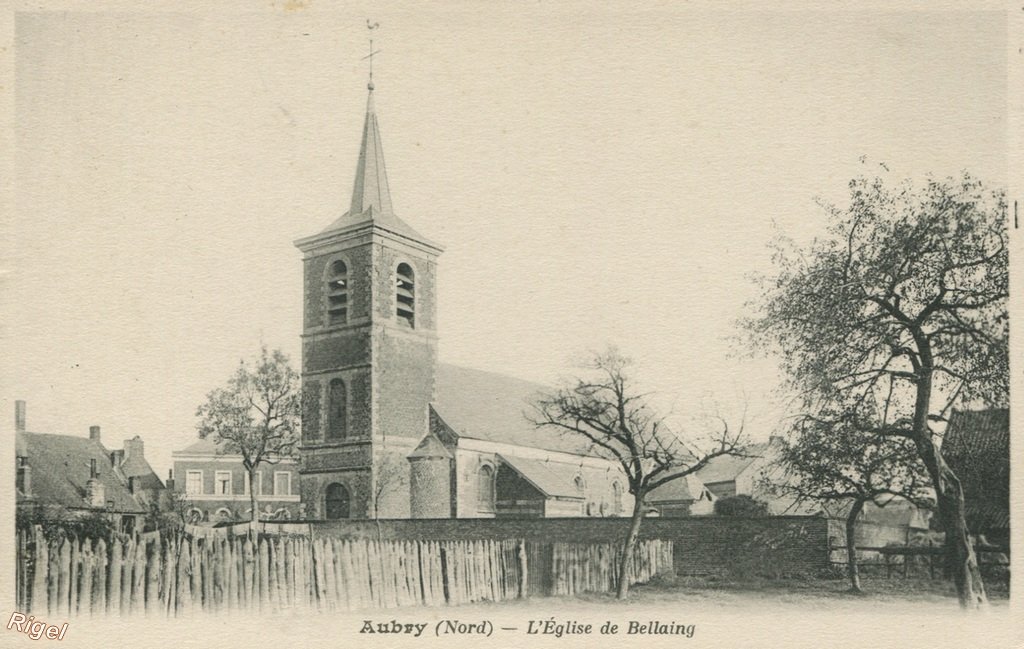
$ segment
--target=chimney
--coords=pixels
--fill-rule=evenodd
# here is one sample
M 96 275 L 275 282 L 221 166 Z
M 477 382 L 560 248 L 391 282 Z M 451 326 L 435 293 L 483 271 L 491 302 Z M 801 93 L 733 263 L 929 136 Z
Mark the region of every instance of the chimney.
M 22 433 L 26 432 L 26 401 L 22 400 L 17 400 L 15 403 L 15 417 L 16 433 Z
M 144 458 L 144 447 L 142 439 L 136 435 L 133 439 L 124 441 L 124 458 L 126 459 L 133 457 Z
M 87 482 L 86 487 L 86 496 L 91 507 L 100 508 L 106 506 L 105 489 L 104 484 L 99 480 L 98 475 L 96 460 L 93 458 L 90 462 L 90 478 Z
M 27 457 L 22 456 L 18 458 L 17 475 L 17 486 L 23 495 L 27 496 L 31 495 L 31 468 L 28 464 Z
M 94 441 L 99 442 L 101 441 L 100 426 L 96 425 L 89 426 L 89 438 Z
M 115 450 L 110 453 L 111 466 L 115 468 L 119 467 L 122 462 L 124 458 L 124 450 Z
M 174 486 L 173 469 L 168 469 L 168 477 L 166 481 L 165 486 L 168 491 L 174 491 Z

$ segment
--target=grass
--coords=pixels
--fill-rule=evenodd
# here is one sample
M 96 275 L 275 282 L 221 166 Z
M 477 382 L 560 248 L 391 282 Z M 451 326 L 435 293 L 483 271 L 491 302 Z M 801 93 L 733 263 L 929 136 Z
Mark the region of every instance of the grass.
M 817 604 L 854 604 L 858 602 L 873 604 L 889 604 L 901 602 L 949 603 L 957 598 L 955 588 L 951 581 L 939 579 L 894 577 L 890 579 L 880 576 L 866 575 L 861 578 L 862 593 L 852 592 L 848 581 L 840 578 L 803 578 L 730 580 L 726 578 L 696 577 L 660 577 L 646 585 L 634 586 L 631 590 L 630 601 L 636 604 L 677 602 L 731 604 L 755 604 L 765 602 L 811 606 Z M 1008 600 L 1008 588 L 1005 582 L 992 581 L 985 586 L 993 606 L 1005 606 Z M 610 594 L 580 596 L 593 601 L 610 598 Z

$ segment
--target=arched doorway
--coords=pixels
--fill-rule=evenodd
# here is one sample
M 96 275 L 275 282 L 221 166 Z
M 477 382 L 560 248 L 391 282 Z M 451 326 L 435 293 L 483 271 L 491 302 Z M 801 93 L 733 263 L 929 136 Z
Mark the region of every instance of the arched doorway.
M 350 495 L 348 491 L 342 484 L 336 483 L 331 483 L 326 490 L 326 506 L 325 508 L 326 518 L 330 520 L 339 519 L 346 519 L 350 517 Z

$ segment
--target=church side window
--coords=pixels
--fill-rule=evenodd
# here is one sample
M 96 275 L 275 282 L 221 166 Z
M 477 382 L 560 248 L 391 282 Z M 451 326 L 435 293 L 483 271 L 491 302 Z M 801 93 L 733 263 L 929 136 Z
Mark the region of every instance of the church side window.
M 336 378 L 330 381 L 328 400 L 328 426 L 326 434 L 327 439 L 345 439 L 347 432 L 347 423 L 346 419 L 347 409 L 347 394 L 346 387 L 342 379 Z
M 623 486 L 621 482 L 616 481 L 611 483 L 611 513 L 617 516 L 623 513 Z
M 328 317 L 329 324 L 338 324 L 347 322 L 348 304 L 348 269 L 343 260 L 335 260 L 331 265 L 327 283 Z
M 409 326 L 414 328 L 415 320 L 415 305 L 414 274 L 412 269 L 407 263 L 400 263 L 397 269 L 396 290 L 396 314 L 400 322 L 403 322 Z
M 494 506 L 495 492 L 494 469 L 489 465 L 483 465 L 478 472 L 478 505 L 481 510 L 493 510 Z

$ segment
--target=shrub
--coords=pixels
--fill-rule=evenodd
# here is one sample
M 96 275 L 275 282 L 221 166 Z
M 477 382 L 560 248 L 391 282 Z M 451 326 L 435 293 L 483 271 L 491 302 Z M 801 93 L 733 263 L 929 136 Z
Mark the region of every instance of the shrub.
M 722 516 L 749 517 L 762 517 L 768 515 L 768 507 L 767 503 L 758 500 L 748 495 L 737 495 L 717 500 L 714 505 L 714 514 Z

